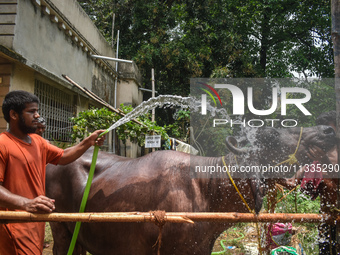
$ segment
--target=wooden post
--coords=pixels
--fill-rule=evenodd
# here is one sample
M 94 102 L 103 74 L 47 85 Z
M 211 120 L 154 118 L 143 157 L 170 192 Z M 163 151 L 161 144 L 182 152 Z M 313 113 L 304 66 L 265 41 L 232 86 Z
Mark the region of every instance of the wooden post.
M 155 97 L 155 83 L 154 72 L 154 68 L 152 68 L 152 97 Z M 152 121 L 155 121 L 155 109 L 152 109 Z
M 340 0 L 331 0 L 331 7 L 332 29 L 332 36 L 334 56 L 335 85 L 336 99 L 337 125 L 336 123 L 336 134 L 337 138 L 340 138 Z M 336 183 L 338 183 L 337 188 L 337 208 L 339 208 L 340 203 L 339 188 L 340 190 L 339 181 L 339 175 Z M 340 244 L 340 225 L 337 223 L 336 231 L 336 235 L 337 243 Z M 338 154 L 338 165 L 340 161 L 340 153 Z M 337 247 L 337 254 L 340 253 L 339 247 Z M 340 151 L 340 144 L 338 144 L 338 152 Z
M 152 68 L 152 75 L 151 73 L 152 77 L 152 97 L 155 97 L 155 83 L 154 72 L 154 68 Z M 156 121 L 155 120 L 155 109 L 152 109 L 152 122 Z M 152 148 L 152 152 L 156 151 L 155 150 L 155 148 Z

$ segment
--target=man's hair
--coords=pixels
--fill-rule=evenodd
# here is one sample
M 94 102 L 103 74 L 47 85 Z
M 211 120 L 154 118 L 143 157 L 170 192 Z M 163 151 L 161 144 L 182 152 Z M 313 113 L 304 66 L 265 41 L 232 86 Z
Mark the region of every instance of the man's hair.
M 336 125 L 336 111 L 330 111 L 321 114 L 317 117 L 316 122 L 317 125 L 328 125 L 332 123 L 335 125 Z
M 2 111 L 5 119 L 9 124 L 10 120 L 10 110 L 13 110 L 20 115 L 25 108 L 26 108 L 26 104 L 31 103 L 38 103 L 39 105 L 39 99 L 37 96 L 26 91 L 18 90 L 14 91 L 12 91 L 7 94 L 4 99 L 2 107 Z

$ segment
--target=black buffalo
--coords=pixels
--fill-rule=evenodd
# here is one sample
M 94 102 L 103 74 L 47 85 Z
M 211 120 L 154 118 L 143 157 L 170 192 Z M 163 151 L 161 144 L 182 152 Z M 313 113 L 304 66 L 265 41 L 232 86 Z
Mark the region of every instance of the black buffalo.
M 168 212 L 249 212 L 231 183 L 226 173 L 221 173 L 217 178 L 204 173 L 193 178 L 194 165 L 201 166 L 223 166 L 221 157 L 208 157 L 194 156 L 184 153 L 172 151 L 156 151 L 140 158 L 132 159 L 110 154 L 103 152 L 99 152 L 95 173 L 86 209 L 89 212 L 120 212 L 164 210 Z M 157 249 L 153 248 L 159 233 L 159 228 L 151 223 L 83 223 L 78 239 L 79 246 L 95 255 L 106 255 L 111 254 L 124 255 L 129 254 L 148 255 L 157 253 Z M 47 173 L 46 192 L 48 197 L 55 198 L 56 212 L 78 212 L 92 158 L 92 151 L 89 151 L 74 163 L 64 166 L 47 165 Z M 211 254 L 215 239 L 231 224 L 211 222 L 196 222 L 195 224 L 181 223 L 166 223 L 162 230 L 162 242 L 161 255 L 190 254 Z M 297 147 L 300 134 L 300 128 L 292 128 L 288 130 L 269 129 L 258 132 L 256 146 L 247 152 L 243 152 L 245 157 L 239 158 L 238 164 L 269 162 L 274 160 L 275 162 L 284 161 L 288 155 L 293 153 Z M 301 141 L 296 156 L 301 163 L 307 162 L 306 152 L 309 145 L 314 144 L 327 150 L 334 145 L 335 137 L 334 131 L 324 125 L 303 129 Z M 250 207 L 259 211 L 262 202 L 263 190 L 257 175 L 250 178 L 234 178 L 235 182 Z M 69 246 L 75 223 L 60 223 L 51 223 L 54 240 L 53 254 L 66 254 Z M 232 157 L 227 156 L 226 161 L 230 161 Z M 80 249 L 75 252 L 80 254 Z

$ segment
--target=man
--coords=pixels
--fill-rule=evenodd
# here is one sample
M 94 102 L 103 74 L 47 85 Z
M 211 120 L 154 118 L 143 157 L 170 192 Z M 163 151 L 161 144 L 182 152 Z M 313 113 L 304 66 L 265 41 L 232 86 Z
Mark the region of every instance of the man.
M 309 165 L 307 170 L 306 166 L 300 169 L 293 178 L 289 179 L 284 186 L 292 188 L 301 183 L 301 187 L 302 191 L 310 195 L 313 200 L 319 195 L 320 197 L 320 213 L 325 214 L 334 214 L 334 209 L 337 202 L 337 179 L 333 172 L 323 172 L 316 171 L 318 167 L 322 166 L 323 171 L 325 166 L 331 166 L 337 164 L 338 160 L 337 146 L 326 153 L 322 151 L 319 147 L 313 146 L 309 150 L 308 156 L 314 161 L 313 164 Z M 336 254 L 336 244 L 337 242 L 335 233 L 336 227 L 322 222 L 318 227 L 319 231 L 319 254 L 321 255 Z M 316 125 L 329 125 L 336 131 L 336 112 L 334 111 L 324 113 L 320 114 L 316 120 Z
M 323 178 L 320 184 L 320 213 L 329 214 L 334 214 L 334 208 L 336 208 L 337 200 L 337 176 L 334 176 L 334 171 L 327 173 L 323 173 Z M 335 255 L 337 247 L 336 230 L 336 225 L 330 225 L 322 222 L 319 226 L 319 254 L 326 255 L 331 254 Z M 329 151 L 325 154 L 319 147 L 313 148 L 310 152 L 310 157 L 320 162 L 323 166 L 327 165 L 329 166 L 338 164 L 338 153 L 336 145 L 332 150 Z M 331 126 L 336 131 L 336 111 L 331 111 L 322 114 L 317 118 L 316 123 L 318 125 L 327 125 Z
M 40 116 L 37 120 L 37 128 L 35 132 L 35 133 L 41 136 L 43 136 L 44 131 L 45 133 L 46 127 L 46 122 L 44 118 Z M 45 241 L 43 247 L 44 249 L 49 247 L 49 244 L 46 242 Z
M 40 117 L 36 120 L 38 121 L 37 124 L 37 128 L 35 132 L 37 134 L 41 136 L 42 136 L 46 129 L 46 123 L 44 118 L 42 117 Z
M 25 91 L 13 91 L 7 94 L 3 102 L 2 110 L 5 118 L 9 125 L 9 130 L 0 134 L 0 206 L 2 210 L 20 210 L 35 213 L 50 213 L 55 209 L 54 200 L 45 196 L 45 167 L 47 163 L 64 165 L 72 162 L 81 156 L 87 149 L 93 145 L 102 145 L 104 141 L 105 137 L 98 137 L 105 130 L 98 130 L 78 144 L 74 146 L 64 150 L 52 145 L 40 136 L 35 133 L 38 123 L 39 114 L 38 109 L 39 99 L 34 95 Z M 44 237 L 44 232 L 45 222 L 40 223 L 24 223 L 0 224 L 0 255 L 30 254 L 33 255 L 42 254 Z

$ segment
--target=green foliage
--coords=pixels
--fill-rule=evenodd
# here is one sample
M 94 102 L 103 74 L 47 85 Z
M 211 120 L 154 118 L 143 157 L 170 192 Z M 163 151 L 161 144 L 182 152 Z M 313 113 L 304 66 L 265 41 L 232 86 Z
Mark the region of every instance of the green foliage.
M 334 79 L 323 79 L 321 80 L 306 81 L 299 87 L 303 87 L 309 90 L 311 94 L 311 99 L 306 103 L 304 105 L 310 112 L 313 115 L 309 116 L 304 115 L 295 105 L 288 105 L 287 110 L 287 118 L 293 118 L 299 120 L 299 126 L 303 126 L 306 127 L 311 126 L 315 126 L 315 120 L 321 113 L 330 111 L 335 110 L 336 106 L 335 104 L 336 100 L 335 96 Z M 295 98 L 302 95 L 294 94 L 289 94 L 287 98 Z M 297 86 L 293 82 L 292 86 Z
M 297 191 L 296 196 L 295 198 L 295 191 L 294 193 L 289 195 L 281 202 L 277 205 L 276 210 L 277 213 L 295 213 L 295 205 L 297 205 L 297 213 L 319 213 L 320 207 L 320 201 L 319 197 L 315 200 L 311 200 L 310 198 L 299 191 Z M 279 195 L 277 199 L 281 199 L 282 195 Z
M 156 89 L 162 94 L 171 94 L 188 95 L 188 78 L 228 75 L 232 77 L 290 77 L 293 71 L 320 77 L 333 77 L 333 54 L 332 50 L 330 4 L 327 0 L 319 0 L 295 1 L 291 0 L 256 0 L 246 1 L 242 0 L 192 1 L 187 1 L 95 0 L 78 0 L 85 11 L 93 20 L 108 41 L 112 42 L 112 17 L 115 13 L 114 30 L 120 30 L 120 57 L 135 60 L 143 74 L 146 87 L 150 87 L 150 68 L 156 68 Z
M 185 140 L 186 136 L 186 131 L 188 120 L 190 116 L 190 112 L 183 110 L 178 110 L 175 117 L 176 121 L 172 124 L 167 126 L 160 126 L 151 121 L 151 117 L 149 113 L 136 118 L 139 124 L 133 121 L 130 121 L 116 128 L 116 134 L 123 143 L 126 143 L 127 139 L 134 142 L 138 143 L 139 147 L 145 145 L 145 134 L 156 134 L 161 135 L 162 140 L 169 140 L 169 133 L 171 136 L 180 140 Z M 92 132 L 99 129 L 107 129 L 122 117 L 118 114 L 111 111 L 106 108 L 97 109 L 93 108 L 81 112 L 75 117 L 71 118 L 73 125 L 73 132 L 71 136 L 74 144 L 78 139 L 82 140 Z M 124 106 L 123 103 L 120 107 L 120 111 L 124 114 L 126 114 L 133 110 L 132 106 Z
M 77 117 L 70 118 L 73 123 L 72 141 L 74 142 L 78 139 L 82 140 L 92 132 L 99 129 L 107 129 L 122 117 L 106 108 L 97 109 L 93 108 L 88 110 L 80 112 Z M 166 128 L 158 126 L 158 125 L 150 120 L 150 115 L 146 114 L 137 118 L 137 121 L 141 124 L 138 124 L 132 121 L 128 122 L 127 123 L 116 128 L 116 133 L 119 139 L 125 143 L 129 139 L 134 142 L 137 142 L 141 146 L 143 146 L 145 142 L 145 134 L 150 134 L 155 133 L 161 135 L 162 139 L 168 140 Z M 120 109 L 125 115 L 133 109 L 131 106 L 127 106 L 121 105 Z
M 155 69 L 156 89 L 159 94 L 166 94 L 187 96 L 190 92 L 189 79 L 197 77 L 212 77 L 216 78 L 227 77 L 262 77 L 281 78 L 292 77 L 294 72 L 301 73 L 307 77 L 312 75 L 325 78 L 334 76 L 333 50 L 332 51 L 330 2 L 325 0 L 308 0 L 304 1 L 284 0 L 253 0 L 249 1 L 237 0 L 195 1 L 187 0 L 181 1 L 103 0 L 77 0 L 109 42 L 115 43 L 112 33 L 112 18 L 115 13 L 114 30 L 120 30 L 119 58 L 135 60 L 142 74 L 144 86 L 151 89 L 151 68 Z M 173 111 L 165 111 L 164 115 L 156 121 L 162 125 L 172 123 Z
M 297 209 L 297 213 L 314 213 L 318 214 L 320 210 L 320 198 L 312 200 L 307 196 L 302 193 L 298 190 L 295 197 L 295 192 L 289 195 L 281 202 L 277 206 L 275 212 L 278 213 L 295 213 L 295 206 Z M 311 223 L 306 223 L 300 224 L 296 223 L 292 224 L 299 229 L 298 233 L 298 237 L 306 254 L 319 254 L 317 242 L 318 238 L 318 234 L 317 225 L 319 224 Z M 277 197 L 279 200 L 282 196 L 282 194 Z
M 190 120 L 190 111 L 186 110 L 177 110 L 173 116 L 173 119 L 176 120 L 174 123 L 167 126 L 168 133 L 171 134 L 171 137 L 177 138 L 177 139 L 186 141 L 187 137 L 187 130 L 189 126 Z

